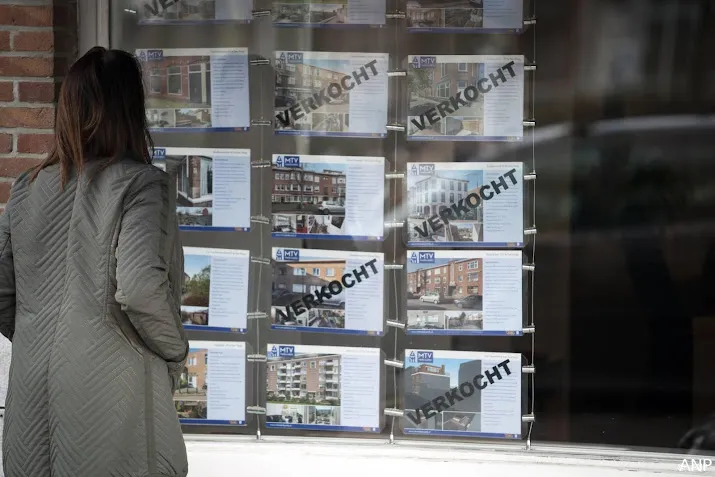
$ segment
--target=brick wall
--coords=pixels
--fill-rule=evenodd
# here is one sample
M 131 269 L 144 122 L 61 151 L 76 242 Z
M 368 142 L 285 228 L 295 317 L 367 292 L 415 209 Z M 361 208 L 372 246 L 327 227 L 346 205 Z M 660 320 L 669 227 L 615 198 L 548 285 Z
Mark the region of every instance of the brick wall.
M 44 158 L 52 143 L 55 114 L 55 102 L 59 85 L 68 66 L 77 54 L 77 0 L 0 0 L 0 209 L 7 201 L 13 178 L 25 170 L 37 164 Z

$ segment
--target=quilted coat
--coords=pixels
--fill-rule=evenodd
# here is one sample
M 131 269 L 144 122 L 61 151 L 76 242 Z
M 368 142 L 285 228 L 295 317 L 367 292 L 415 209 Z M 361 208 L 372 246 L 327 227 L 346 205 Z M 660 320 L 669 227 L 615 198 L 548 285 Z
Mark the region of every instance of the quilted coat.
M 74 177 L 61 189 L 58 166 L 46 167 L 32 184 L 27 173 L 16 180 L 6 210 L 0 218 L 0 332 L 13 342 L 2 446 L 5 477 L 107 477 L 186 476 L 188 469 L 186 451 L 172 396 L 188 354 L 188 342 L 180 321 L 180 296 L 183 283 L 183 258 L 174 211 L 173 190 L 167 175 L 155 167 L 126 159 L 103 168 L 90 161 L 80 179 Z

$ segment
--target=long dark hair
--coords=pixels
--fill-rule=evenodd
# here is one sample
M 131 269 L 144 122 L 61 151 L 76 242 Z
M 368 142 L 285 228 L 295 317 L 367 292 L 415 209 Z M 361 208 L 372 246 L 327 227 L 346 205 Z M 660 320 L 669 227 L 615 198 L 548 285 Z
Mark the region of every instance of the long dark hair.
M 33 181 L 43 168 L 59 163 L 61 184 L 66 184 L 72 171 L 79 175 L 89 160 L 103 160 L 103 168 L 125 157 L 150 164 L 153 144 L 148 131 L 145 110 L 145 96 L 141 67 L 136 57 L 124 51 L 94 47 L 72 65 L 61 86 L 57 109 L 54 145 L 49 155 L 33 174 Z

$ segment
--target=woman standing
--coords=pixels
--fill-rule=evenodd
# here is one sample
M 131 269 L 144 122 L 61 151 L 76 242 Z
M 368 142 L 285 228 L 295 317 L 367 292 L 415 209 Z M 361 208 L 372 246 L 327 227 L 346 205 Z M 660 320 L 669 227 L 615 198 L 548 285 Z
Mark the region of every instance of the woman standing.
M 13 342 L 3 441 L 3 466 L 6 477 L 90 477 L 187 476 L 186 449 L 172 398 L 189 348 L 180 317 L 180 298 L 183 276 L 183 258 L 168 175 L 151 165 L 150 140 L 146 125 L 141 68 L 135 58 L 126 52 L 95 47 L 73 65 L 63 83 L 58 104 L 54 150 L 40 167 L 17 178 L 0 224 L 0 332 Z

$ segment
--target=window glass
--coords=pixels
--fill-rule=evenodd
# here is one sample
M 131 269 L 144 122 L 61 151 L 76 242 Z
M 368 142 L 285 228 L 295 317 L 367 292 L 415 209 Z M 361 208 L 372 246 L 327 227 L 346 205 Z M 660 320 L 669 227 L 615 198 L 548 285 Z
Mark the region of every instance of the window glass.
M 539 3 L 538 23 L 522 21 L 535 16 L 534 0 L 455 1 L 349 0 L 338 2 L 217 0 L 172 2 L 112 0 L 110 46 L 136 53 L 145 69 L 148 117 L 156 147 L 192 149 L 165 162 L 167 173 L 175 174 L 182 219 L 195 228 L 181 233 L 184 246 L 246 250 L 251 258 L 247 284 L 232 283 L 251 316 L 245 331 L 190 330 L 191 340 L 246 343 L 246 354 L 265 354 L 267 362 L 247 362 L 245 404 L 265 409 L 265 414 L 247 415 L 245 425 L 192 426 L 185 432 L 349 437 L 478 442 L 482 439 L 509 439 L 677 450 L 684 435 L 706 423 L 713 410 L 712 372 L 715 300 L 711 299 L 715 258 L 713 155 L 715 80 L 712 31 L 715 26 L 704 1 L 650 0 L 626 2 L 553 0 Z M 472 376 L 462 404 L 455 406 L 437 399 Z M 191 356 L 185 380 L 198 389 L 207 383 Z M 224 311 L 210 304 L 207 327 L 239 307 L 232 301 Z M 229 281 L 219 259 L 211 265 L 211 281 Z M 404 418 L 383 415 L 385 408 L 405 410 Z M 211 366 L 214 347 L 208 346 L 203 368 Z M 523 364 L 536 366 L 538 375 L 520 373 Z M 522 424 L 520 416 L 534 413 L 535 424 Z M 496 381 L 479 390 L 486 372 Z M 384 365 L 385 359 L 404 363 L 402 369 Z

